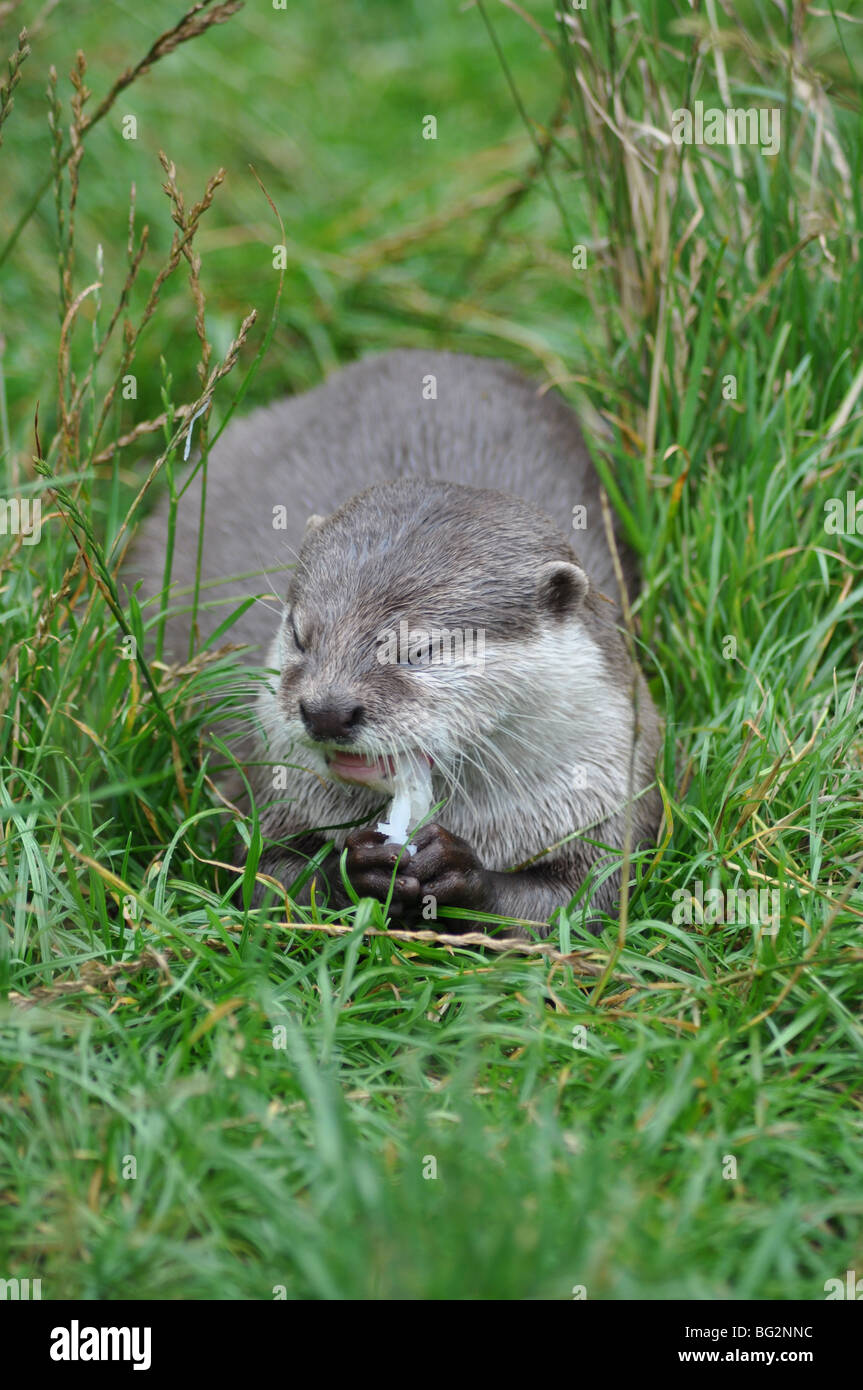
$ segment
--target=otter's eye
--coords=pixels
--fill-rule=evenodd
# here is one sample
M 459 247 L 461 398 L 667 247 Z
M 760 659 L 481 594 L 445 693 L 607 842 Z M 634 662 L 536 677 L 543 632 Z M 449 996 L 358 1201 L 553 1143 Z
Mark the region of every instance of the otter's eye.
M 292 610 L 289 616 L 290 627 L 294 643 L 299 652 L 304 652 L 305 648 L 302 643 L 298 634 L 295 618 Z
M 403 621 L 397 630 L 393 627 L 382 630 L 377 637 L 377 659 L 380 664 L 411 668 L 426 667 L 436 663 L 439 644 L 436 630 L 409 629 Z

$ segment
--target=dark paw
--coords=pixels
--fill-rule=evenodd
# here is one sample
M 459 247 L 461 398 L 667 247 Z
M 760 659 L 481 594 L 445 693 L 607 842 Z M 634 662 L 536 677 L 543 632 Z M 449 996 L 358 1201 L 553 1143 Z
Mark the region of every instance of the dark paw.
M 398 864 L 390 911 L 392 916 L 406 919 L 414 925 L 433 922 L 436 908 L 441 905 L 482 910 L 488 894 L 487 875 L 470 844 L 435 822 L 422 828 L 413 839 L 417 849 L 413 857 L 387 841 L 381 832 L 370 829 L 355 830 L 346 838 L 348 878 L 358 893 L 385 901 L 391 885 L 394 867 Z M 454 922 L 446 928 L 458 931 L 460 924 Z
M 357 893 L 385 902 L 392 886 L 393 895 L 389 910 L 393 917 L 402 917 L 420 909 L 420 883 L 413 873 L 411 857 L 397 846 L 387 842 L 383 834 L 373 829 L 363 828 L 351 832 L 346 839 L 346 867 L 348 879 Z M 398 862 L 399 869 L 393 886 L 393 870 Z
M 482 910 L 488 895 L 488 876 L 472 848 L 467 842 L 435 822 L 422 828 L 415 837 L 417 852 L 411 861 L 411 871 L 420 880 L 423 896 L 433 896 L 438 905 Z

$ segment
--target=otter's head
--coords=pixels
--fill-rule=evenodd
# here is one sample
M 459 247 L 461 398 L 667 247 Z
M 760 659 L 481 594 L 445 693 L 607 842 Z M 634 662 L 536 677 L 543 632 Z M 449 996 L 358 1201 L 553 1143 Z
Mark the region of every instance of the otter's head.
M 332 779 L 390 791 L 393 754 L 425 756 L 451 785 L 469 765 L 488 764 L 501 729 L 520 730 L 527 760 L 541 714 L 568 719 L 572 658 L 588 592 L 588 580 L 571 549 L 544 513 L 507 494 L 444 483 L 402 480 L 369 488 L 326 519 L 311 518 L 305 533 L 278 640 L 280 677 L 276 698 L 283 734 L 309 751 L 307 762 Z

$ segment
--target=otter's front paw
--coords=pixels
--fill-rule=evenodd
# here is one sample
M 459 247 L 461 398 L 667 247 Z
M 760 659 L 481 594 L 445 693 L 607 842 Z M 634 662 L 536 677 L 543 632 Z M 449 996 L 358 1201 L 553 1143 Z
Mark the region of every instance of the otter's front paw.
M 417 848 L 413 857 L 403 852 L 396 877 L 390 911 L 392 916 L 414 921 L 421 917 L 431 898 L 436 905 L 483 910 L 489 897 L 489 876 L 468 843 L 435 822 L 422 828 L 412 839 Z M 386 901 L 400 850 L 376 830 L 362 829 L 351 832 L 346 841 L 348 878 L 358 893 Z M 466 928 L 454 920 L 446 929 L 455 931 Z

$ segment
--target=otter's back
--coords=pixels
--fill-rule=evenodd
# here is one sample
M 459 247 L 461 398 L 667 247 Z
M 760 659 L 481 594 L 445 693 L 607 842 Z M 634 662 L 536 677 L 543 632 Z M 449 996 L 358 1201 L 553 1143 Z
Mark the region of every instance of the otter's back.
M 329 514 L 363 488 L 406 475 L 501 490 L 523 497 L 545 510 L 576 550 L 594 585 L 616 599 L 617 590 L 601 518 L 598 483 L 573 412 L 555 393 L 538 394 L 536 384 L 497 360 L 421 350 L 401 350 L 369 358 L 343 369 L 315 389 L 264 408 L 230 424 L 209 457 L 201 599 L 214 606 L 199 611 L 199 629 L 204 639 L 221 623 L 243 595 L 283 592 L 310 513 Z M 142 598 L 156 594 L 162 586 L 168 501 L 164 496 L 142 525 L 124 573 L 127 584 L 143 578 Z M 184 494 L 178 509 L 173 578 L 176 589 L 189 593 L 194 583 L 200 504 L 200 474 Z M 230 630 L 229 639 L 266 648 L 278 625 L 278 605 L 271 600 L 253 605 Z M 168 626 L 168 654 L 182 659 L 188 644 L 189 616 L 181 613 Z M 587 529 L 572 531 L 573 507 L 579 503 L 587 508 Z M 496 545 L 490 518 L 489 547 Z

